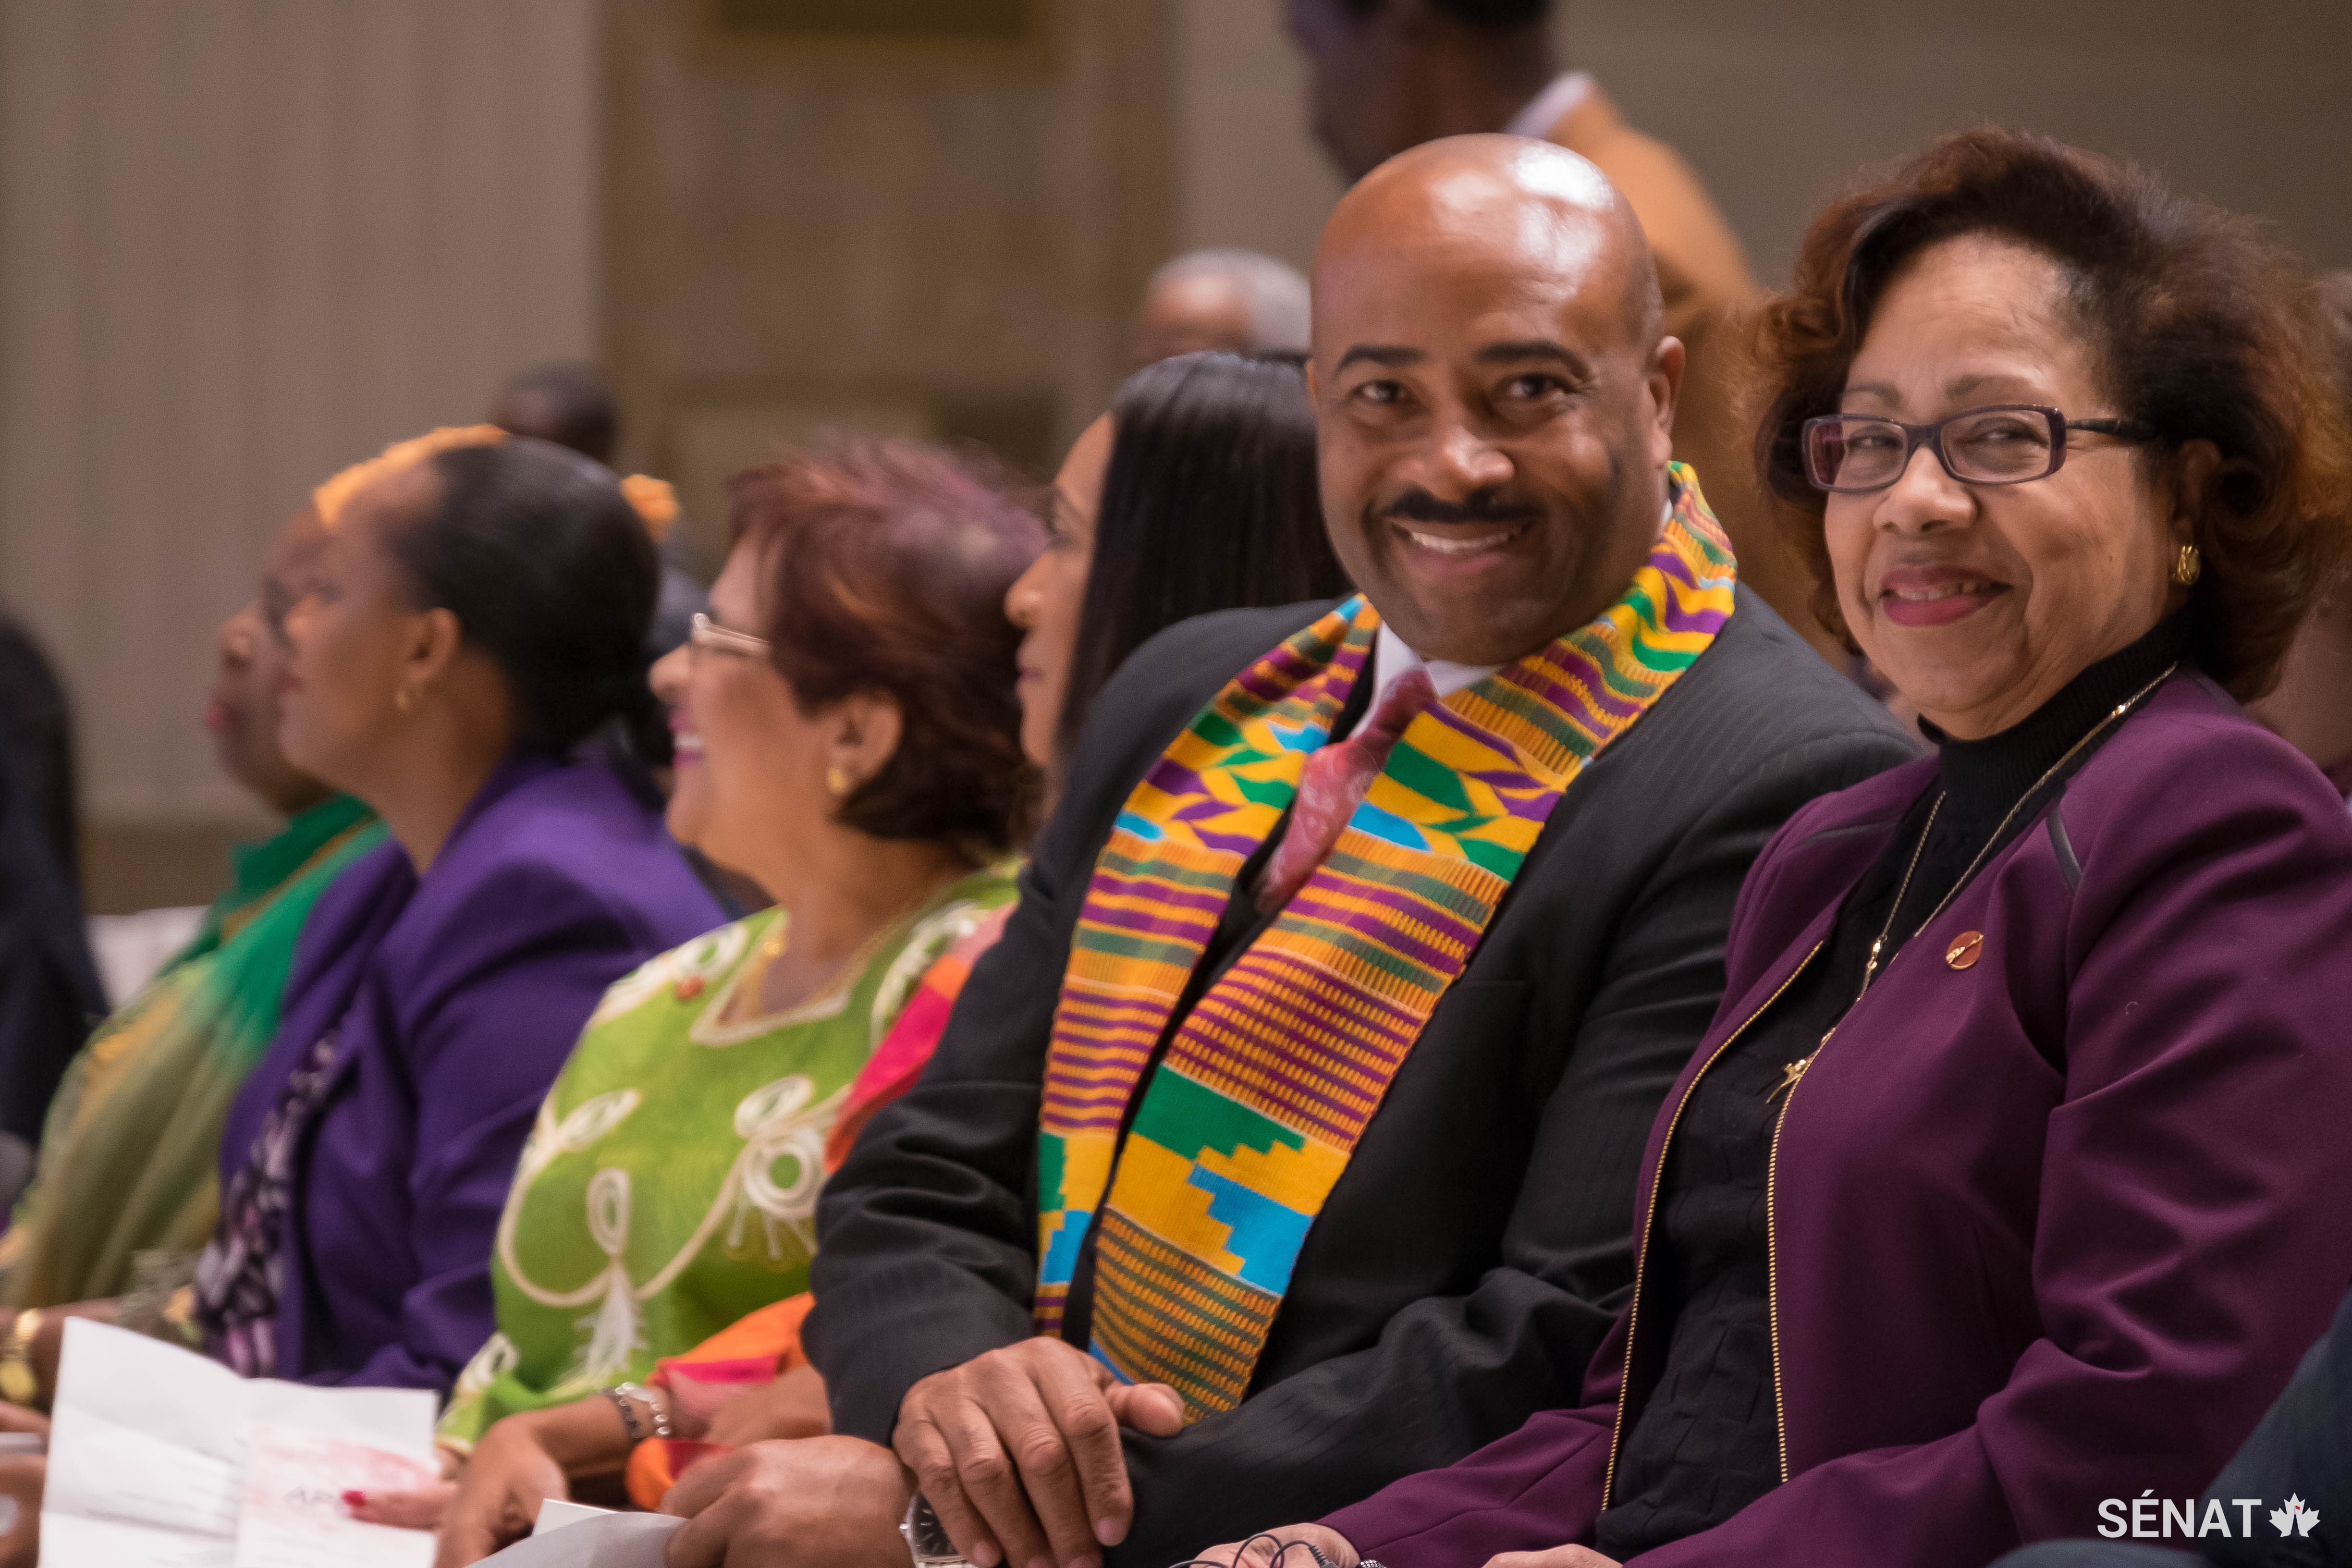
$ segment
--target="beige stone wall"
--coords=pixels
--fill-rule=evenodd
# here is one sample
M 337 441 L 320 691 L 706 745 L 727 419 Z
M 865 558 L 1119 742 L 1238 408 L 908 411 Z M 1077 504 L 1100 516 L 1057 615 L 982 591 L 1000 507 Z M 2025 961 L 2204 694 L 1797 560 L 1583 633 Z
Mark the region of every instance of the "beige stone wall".
M 706 563 L 724 528 L 719 477 L 823 422 L 984 438 L 1037 469 L 1102 405 L 1129 363 L 1129 314 L 1150 268 L 1180 247 L 1246 243 L 1304 261 L 1339 186 L 1310 143 L 1278 0 L 1051 0 L 1047 46 L 1011 63 L 938 51 L 729 50 L 697 31 L 698 0 L 0 0 L 0 588 L 56 652 L 81 704 L 83 763 L 100 908 L 205 897 L 229 828 L 255 821 L 196 729 L 214 625 L 246 595 L 258 549 L 310 482 L 390 438 L 477 414 L 490 384 L 531 359 L 601 351 L 622 384 L 636 461 L 681 479 Z M 2095 0 L 1987 11 L 1891 0 L 1570 0 L 1563 37 L 1641 124 L 1675 141 L 1710 182 L 1767 281 L 1783 277 L 1808 215 L 1858 166 L 1979 118 L 2018 121 L 2158 164 L 2189 187 L 2274 218 L 2320 261 L 2352 266 L 2352 205 L 2338 195 L 2352 153 L 2352 7 L 2336 0 Z
M 1959 6 L 1906 0 L 1570 0 L 1565 35 L 1572 58 L 1595 70 L 1637 121 L 1678 142 L 1713 185 L 1764 280 L 1784 282 L 1807 220 L 1866 163 L 1901 157 L 1942 132 L 1988 121 L 2028 126 L 2101 152 L 2147 161 L 2184 189 L 2274 220 L 2321 265 L 2352 267 L 2352 204 L 2344 201 L 2345 170 L 2352 165 L 2352 6 L 2336 0 L 2072 0 L 2033 6 Z
M 2352 6 L 2340 0 L 2070 0 L 2044 5 L 1959 6 L 1899 0 L 1561 0 L 1561 56 L 1595 72 L 1637 125 L 1675 142 L 1715 191 L 1765 282 L 1783 282 L 1808 217 L 1865 163 L 1902 155 L 1943 132 L 1987 121 L 2021 124 L 2159 167 L 2184 188 L 2274 220 L 2320 264 L 2352 268 L 2352 203 L 2342 195 L 2352 160 Z M 1180 238 L 1184 245 L 1251 244 L 1303 262 L 1338 188 L 1309 141 L 1276 0 L 1176 0 L 1184 72 L 1178 89 Z
M 1302 65 L 1281 28 L 1282 0 L 1175 0 L 1178 242 L 1184 248 L 1233 246 L 1255 248 L 1307 267 L 1324 219 L 1343 186 L 1308 132 Z
M 610 8 L 607 356 L 625 397 L 635 458 L 678 479 L 700 559 L 714 565 L 723 539 L 723 475 L 829 422 L 899 435 L 977 437 L 1036 473 L 1101 406 L 1127 366 L 1130 304 L 1172 236 L 1164 16 L 1160 0 L 1070 0 L 1053 10 L 1048 47 L 1024 60 L 919 49 L 845 52 L 736 47 L 711 39 L 684 0 L 614 0 Z
M 341 465 L 428 425 L 478 418 L 496 381 L 524 362 L 593 350 L 597 297 L 595 0 L 0 0 L 0 592 L 46 642 L 76 698 L 96 905 L 208 899 L 225 870 L 217 845 L 231 826 L 258 826 L 257 808 L 218 771 L 198 723 L 217 622 L 250 595 L 258 552 L 310 486 Z

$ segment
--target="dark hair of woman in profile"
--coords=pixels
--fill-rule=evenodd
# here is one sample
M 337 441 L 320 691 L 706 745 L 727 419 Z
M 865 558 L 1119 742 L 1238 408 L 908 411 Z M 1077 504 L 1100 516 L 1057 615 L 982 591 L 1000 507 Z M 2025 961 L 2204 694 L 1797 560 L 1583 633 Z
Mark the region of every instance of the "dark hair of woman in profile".
M 2270 689 L 2298 623 L 2338 573 L 2351 542 L 2352 443 L 2317 285 L 2298 258 L 2263 224 L 2172 194 L 2153 174 L 2031 133 L 1991 127 L 1948 137 L 1893 175 L 1835 204 L 1809 230 L 1790 293 L 1767 310 L 1760 342 L 1770 404 L 1757 442 L 1765 483 L 1802 523 L 1800 542 L 1819 583 L 1812 607 L 1827 626 L 1843 633 L 1822 530 L 1825 497 L 1807 481 L 1801 442 L 1805 419 L 1834 411 L 1877 304 L 1906 262 L 1939 240 L 1986 233 L 2043 251 L 2070 275 L 2072 305 L 2092 367 L 2119 417 L 2152 426 L 2156 437 L 2142 448 L 2158 482 L 2176 483 L 2188 444 L 2211 441 L 2222 461 L 2202 495 L 2189 499 L 2203 571 L 2189 597 L 2191 657 L 2241 701 Z
M 467 641 L 496 663 L 509 685 L 517 751 L 560 755 L 570 752 L 609 718 L 620 717 L 635 734 L 660 712 L 645 680 L 645 640 L 658 591 L 658 562 L 649 534 L 611 471 L 589 458 L 541 439 L 512 437 L 505 441 L 446 449 L 429 459 L 442 489 L 437 507 L 393 532 L 387 547 L 415 584 L 420 607 L 445 607 L 456 615 Z
M 1121 387 L 1112 407 L 1114 436 L 1058 731 L 1066 755 L 1093 699 L 1122 661 L 1152 635 L 1181 619 L 1220 609 L 1285 605 L 1342 595 L 1351 587 L 1328 542 L 1319 506 L 1314 416 L 1304 389 L 1304 355 L 1275 353 L 1249 354 L 1205 352 L 1173 357 L 1137 371 Z

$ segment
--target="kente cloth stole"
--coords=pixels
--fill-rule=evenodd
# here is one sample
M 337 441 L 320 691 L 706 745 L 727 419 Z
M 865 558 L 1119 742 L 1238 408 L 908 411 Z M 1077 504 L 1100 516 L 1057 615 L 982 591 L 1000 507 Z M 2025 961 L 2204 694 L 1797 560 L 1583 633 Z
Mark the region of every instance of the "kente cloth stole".
M 1097 860 L 1076 928 L 1050 1039 L 1040 1115 L 1038 1332 L 1056 1333 L 1088 1225 L 1097 1224 L 1089 1349 L 1124 1381 L 1170 1383 L 1184 1395 L 1188 1420 L 1234 1406 L 1244 1396 L 1306 1236 L 1421 1029 L 1469 957 L 1561 794 L 1595 754 L 1634 722 L 1708 646 L 1733 609 L 1734 560 L 1688 469 L 1673 468 L 1671 519 L 1625 594 L 1595 620 L 1413 719 L 1321 867 L 1189 1013 L 1150 1079 L 1122 1150 L 1121 1119 L 1250 855 L 1275 829 L 1370 657 L 1379 616 L 1359 595 L 1253 664 L 1211 702 L 1133 791 Z

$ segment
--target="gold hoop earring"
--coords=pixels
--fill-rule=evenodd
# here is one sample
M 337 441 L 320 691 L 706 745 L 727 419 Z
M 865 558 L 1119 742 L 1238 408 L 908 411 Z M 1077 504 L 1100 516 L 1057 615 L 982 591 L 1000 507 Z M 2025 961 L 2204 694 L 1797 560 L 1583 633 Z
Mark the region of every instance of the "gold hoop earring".
M 825 776 L 826 786 L 831 795 L 837 799 L 845 796 L 853 789 L 853 782 L 846 770 L 838 764 L 828 766 Z
M 412 688 L 404 686 L 395 689 L 394 700 L 395 710 L 403 715 L 411 711 L 415 702 L 415 690 Z
M 2202 568 L 2201 552 L 2194 543 L 2180 545 L 2170 574 L 2172 583 L 2185 587 L 2194 585 L 2200 579 Z

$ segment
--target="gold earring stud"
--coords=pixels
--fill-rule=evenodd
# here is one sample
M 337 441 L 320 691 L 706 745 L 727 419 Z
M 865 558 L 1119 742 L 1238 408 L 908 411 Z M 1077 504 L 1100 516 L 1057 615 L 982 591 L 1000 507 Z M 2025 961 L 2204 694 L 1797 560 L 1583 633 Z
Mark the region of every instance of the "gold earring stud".
M 846 770 L 838 764 L 828 766 L 825 776 L 825 784 L 831 795 L 837 798 L 845 796 L 853 788 L 853 782 Z
M 2197 546 L 2192 543 L 2180 545 L 2170 574 L 2172 583 L 2185 587 L 2194 585 L 2200 579 L 2202 568 L 2201 553 Z

